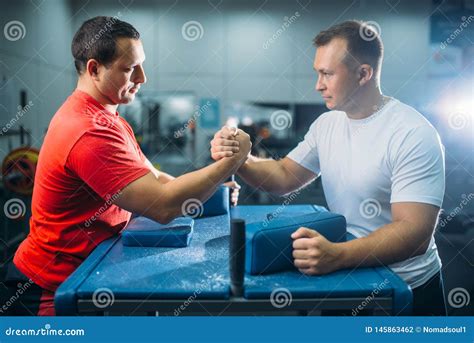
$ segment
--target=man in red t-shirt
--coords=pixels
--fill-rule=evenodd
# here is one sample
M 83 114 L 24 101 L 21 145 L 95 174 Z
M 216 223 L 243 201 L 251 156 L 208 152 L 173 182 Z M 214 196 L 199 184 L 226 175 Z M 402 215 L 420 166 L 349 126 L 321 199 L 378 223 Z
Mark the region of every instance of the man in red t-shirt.
M 11 314 L 54 315 L 54 291 L 77 268 L 99 243 L 119 233 L 127 224 L 133 211 L 162 223 L 166 223 L 183 214 L 181 208 L 186 199 L 194 198 L 203 202 L 211 196 L 219 185 L 240 167 L 251 148 L 249 136 L 241 132 L 236 136 L 235 147 L 225 148 L 220 153 L 224 158 L 204 168 L 175 178 L 154 168 L 141 151 L 127 122 L 116 112 L 118 105 L 131 102 L 146 79 L 143 67 L 145 56 L 138 32 L 129 24 L 112 17 L 96 17 L 83 23 L 73 39 L 72 52 L 79 77 L 76 89 L 61 107 L 52 119 L 39 156 L 32 202 L 32 216 L 30 220 L 30 233 L 20 246 L 7 273 L 7 284 L 16 289 L 18 282 L 26 282 L 30 285 L 10 310 Z

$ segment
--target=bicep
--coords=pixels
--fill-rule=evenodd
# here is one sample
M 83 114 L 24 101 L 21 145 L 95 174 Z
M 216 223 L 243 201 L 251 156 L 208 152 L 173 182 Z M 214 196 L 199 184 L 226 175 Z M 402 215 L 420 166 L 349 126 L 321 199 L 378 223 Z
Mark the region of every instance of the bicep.
M 169 174 L 159 170 L 156 168 L 154 166 L 147 158 L 145 161 L 145 163 L 150 170 L 156 178 L 162 184 L 168 183 L 168 182 L 173 180 L 175 178 Z
M 115 205 L 128 211 L 139 214 L 160 222 L 164 221 L 168 213 L 165 200 L 166 196 L 165 190 L 162 184 L 158 182 L 155 176 L 152 172 L 150 172 L 130 183 L 121 190 L 118 197 L 114 201 Z M 160 211 L 155 210 L 160 203 Z
M 159 173 L 158 181 L 163 184 L 167 183 L 175 179 L 175 177 L 171 176 L 171 175 L 161 171 Z
M 410 234 L 413 238 L 413 243 L 417 243 L 423 247 L 425 252 L 436 224 L 440 208 L 430 204 L 411 202 L 400 202 L 398 203 L 392 203 L 391 208 L 392 216 L 392 220 L 394 223 L 403 222 L 407 224 L 410 228 Z
M 291 158 L 286 157 L 279 161 L 281 166 L 285 173 L 286 178 L 289 188 L 289 192 L 296 190 L 304 186 L 314 180 L 318 176 L 314 172 L 302 166 L 291 159 Z

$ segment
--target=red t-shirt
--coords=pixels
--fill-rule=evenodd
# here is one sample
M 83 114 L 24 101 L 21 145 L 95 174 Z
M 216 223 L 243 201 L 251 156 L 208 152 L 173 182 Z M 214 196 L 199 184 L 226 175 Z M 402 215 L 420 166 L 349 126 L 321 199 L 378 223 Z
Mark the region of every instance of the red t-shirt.
M 119 233 L 130 220 L 131 213 L 111 204 L 126 185 L 152 171 L 145 163 L 146 159 L 135 140 L 132 129 L 125 120 L 118 115 L 109 112 L 93 98 L 84 92 L 76 90 L 66 101 L 54 116 L 50 124 L 39 155 L 32 201 L 32 216 L 30 220 L 30 233 L 20 246 L 15 255 L 14 262 L 17 268 L 41 287 L 53 291 L 75 270 L 99 243 Z

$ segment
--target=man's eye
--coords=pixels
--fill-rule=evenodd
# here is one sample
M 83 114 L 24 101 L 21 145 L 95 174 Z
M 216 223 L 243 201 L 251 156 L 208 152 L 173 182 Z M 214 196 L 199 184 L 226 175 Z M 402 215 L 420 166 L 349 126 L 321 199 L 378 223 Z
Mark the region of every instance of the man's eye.
M 130 72 L 134 69 L 130 68 L 126 68 L 125 70 L 126 72 Z

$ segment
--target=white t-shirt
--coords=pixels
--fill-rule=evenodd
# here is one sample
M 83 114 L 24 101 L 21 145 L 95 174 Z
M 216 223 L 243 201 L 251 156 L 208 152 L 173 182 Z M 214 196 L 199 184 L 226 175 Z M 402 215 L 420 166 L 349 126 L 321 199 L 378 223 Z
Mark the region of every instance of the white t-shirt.
M 288 156 L 297 163 L 322 177 L 322 183 L 329 209 L 333 212 L 343 214 L 347 221 L 347 231 L 357 237 L 364 237 L 384 225 L 391 223 L 391 203 L 402 202 L 417 202 L 430 204 L 441 207 L 445 186 L 444 157 L 443 147 L 436 131 L 426 119 L 413 108 L 394 99 L 391 100 L 378 112 L 365 119 L 357 120 L 349 119 L 345 112 L 337 111 L 326 112 L 314 121 L 304 139 Z M 389 266 L 413 288 L 420 286 L 441 269 L 441 263 L 433 236 L 426 253 Z

